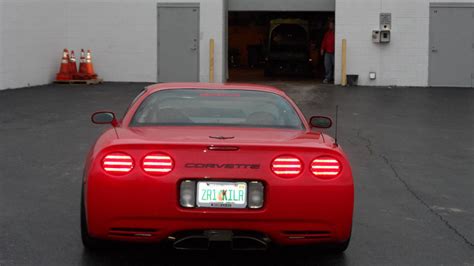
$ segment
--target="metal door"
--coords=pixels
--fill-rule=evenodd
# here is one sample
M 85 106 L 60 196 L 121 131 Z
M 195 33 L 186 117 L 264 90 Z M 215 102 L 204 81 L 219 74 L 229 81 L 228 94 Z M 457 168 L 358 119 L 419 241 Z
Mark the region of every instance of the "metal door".
M 429 82 L 430 86 L 444 86 L 467 87 L 472 87 L 474 78 L 474 5 L 470 6 L 465 4 L 432 4 L 430 8 L 430 33 Z
M 199 4 L 177 4 L 158 4 L 158 82 L 195 82 L 199 81 Z

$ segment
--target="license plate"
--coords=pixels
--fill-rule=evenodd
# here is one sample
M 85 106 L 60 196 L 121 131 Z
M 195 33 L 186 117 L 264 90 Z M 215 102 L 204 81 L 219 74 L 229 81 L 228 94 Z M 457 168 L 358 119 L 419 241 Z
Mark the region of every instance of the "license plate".
M 197 183 L 197 207 L 220 208 L 246 208 L 247 204 L 247 183 L 243 182 L 212 182 L 202 181 Z

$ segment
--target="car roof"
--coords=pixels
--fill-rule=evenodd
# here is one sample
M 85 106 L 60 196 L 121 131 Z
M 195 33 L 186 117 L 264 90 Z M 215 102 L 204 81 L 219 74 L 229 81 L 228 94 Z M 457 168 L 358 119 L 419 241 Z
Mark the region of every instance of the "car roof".
M 283 96 L 287 95 L 281 90 L 274 87 L 263 85 L 250 84 L 232 83 L 211 83 L 185 82 L 183 83 L 161 83 L 148 86 L 147 87 L 148 92 L 151 93 L 162 90 L 183 89 L 202 89 L 225 90 L 249 90 L 256 91 L 269 92 L 277 94 Z

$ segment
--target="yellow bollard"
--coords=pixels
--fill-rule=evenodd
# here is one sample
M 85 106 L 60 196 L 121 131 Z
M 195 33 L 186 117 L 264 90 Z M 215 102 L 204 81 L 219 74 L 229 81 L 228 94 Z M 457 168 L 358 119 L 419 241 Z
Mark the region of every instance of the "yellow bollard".
M 342 58 L 341 67 L 341 84 L 342 86 L 346 86 L 347 84 L 347 41 L 348 40 L 344 39 L 342 41 L 342 47 L 341 60 Z
M 215 46 L 214 39 L 211 38 L 210 40 L 209 49 L 209 82 L 212 83 L 214 82 L 214 52 Z

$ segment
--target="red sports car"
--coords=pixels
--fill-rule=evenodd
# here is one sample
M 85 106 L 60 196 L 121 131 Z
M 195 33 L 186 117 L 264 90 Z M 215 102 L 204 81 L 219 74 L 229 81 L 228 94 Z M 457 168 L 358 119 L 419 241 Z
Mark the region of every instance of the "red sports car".
M 349 163 L 343 151 L 333 138 L 323 133 L 319 129 L 332 127 L 330 118 L 320 116 L 312 117 L 308 122 L 296 105 L 284 92 L 272 87 L 253 85 L 230 84 L 175 83 L 149 86 L 133 101 L 122 120 L 117 120 L 113 112 L 97 112 L 91 117 L 95 124 L 112 124 L 111 128 L 100 136 L 88 154 L 85 165 L 81 210 L 81 227 L 83 244 L 88 248 L 100 247 L 109 240 L 152 243 L 167 240 L 177 249 L 207 249 L 215 247 L 226 247 L 237 250 L 265 250 L 270 244 L 285 245 L 307 245 L 320 244 L 341 252 L 347 248 L 351 234 L 353 210 L 353 179 Z

